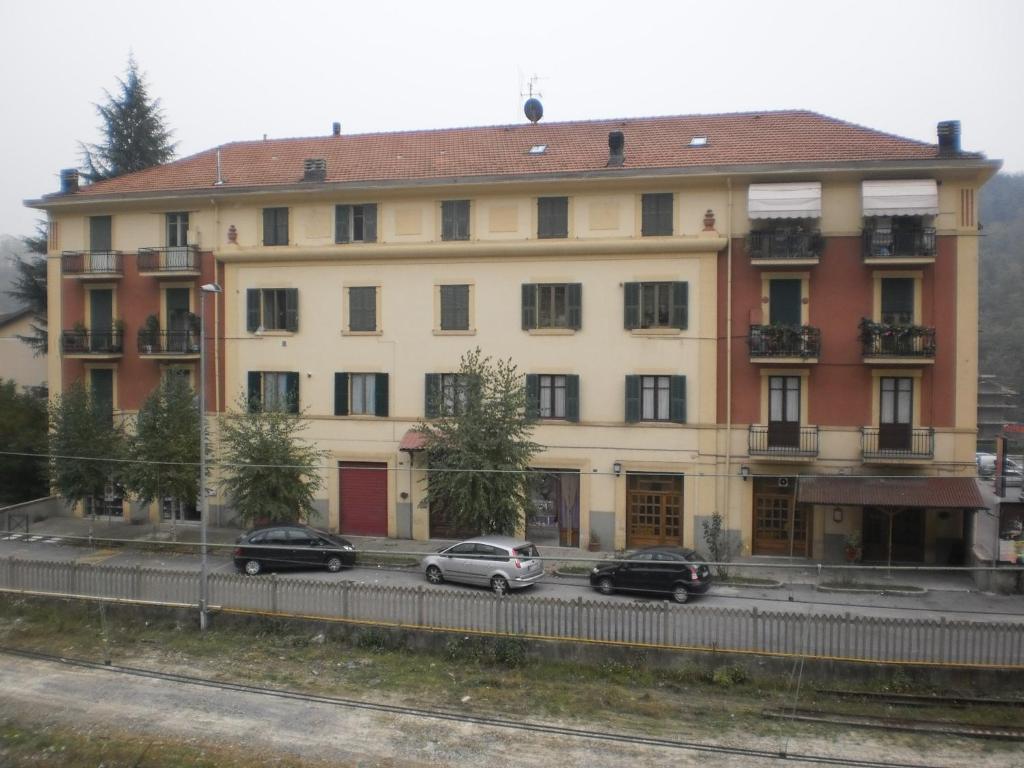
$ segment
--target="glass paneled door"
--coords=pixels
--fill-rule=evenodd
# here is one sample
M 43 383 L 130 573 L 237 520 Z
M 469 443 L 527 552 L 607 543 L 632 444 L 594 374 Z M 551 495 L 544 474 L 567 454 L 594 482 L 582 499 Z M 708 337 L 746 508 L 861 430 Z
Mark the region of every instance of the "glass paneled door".
M 679 545 L 683 544 L 683 477 L 679 475 L 659 475 L 629 474 L 627 478 L 627 547 L 649 546 L 666 544 Z
M 800 401 L 801 381 L 799 376 L 770 376 L 769 381 L 769 398 L 768 447 L 800 448 Z
M 755 478 L 754 495 L 754 519 L 753 554 L 805 557 L 810 555 L 810 518 L 807 506 L 795 504 L 795 478 Z
M 910 451 L 912 447 L 913 403 L 913 379 L 908 377 L 881 377 L 880 382 L 880 419 L 878 445 L 879 451 Z
M 167 352 L 185 353 L 189 351 L 190 338 L 189 327 L 190 301 L 190 292 L 188 288 L 168 288 L 165 292 L 167 338 Z

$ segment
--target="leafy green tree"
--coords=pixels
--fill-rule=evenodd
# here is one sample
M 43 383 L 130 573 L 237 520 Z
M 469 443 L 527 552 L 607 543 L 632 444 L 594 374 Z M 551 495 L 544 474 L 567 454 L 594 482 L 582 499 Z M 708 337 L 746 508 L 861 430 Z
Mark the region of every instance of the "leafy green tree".
M 129 441 L 132 462 L 126 471 L 126 486 L 143 504 L 165 497 L 190 501 L 197 499 L 199 494 L 200 423 L 195 393 L 186 378 L 181 376 L 166 376 L 145 402 L 136 417 L 134 434 Z
M 102 497 L 108 484 L 120 484 L 123 478 L 123 459 L 125 455 L 126 442 L 122 431 L 114 425 L 108 405 L 91 398 L 83 383 L 76 381 L 51 402 L 49 411 L 51 468 L 51 483 L 56 492 L 70 504 L 82 501 L 91 496 Z
M 36 356 L 47 355 L 48 340 L 47 327 L 47 226 L 45 221 L 38 221 L 34 235 L 22 237 L 22 241 L 32 255 L 26 257 L 18 255 L 13 260 L 16 273 L 11 287 L 6 292 L 32 311 L 31 335 L 19 335 L 18 338 L 32 348 Z
M 444 414 L 434 421 L 421 423 L 417 428 L 426 438 L 424 450 L 428 464 L 427 493 L 429 503 L 443 509 L 447 520 L 456 527 L 488 533 L 512 534 L 520 528 L 532 506 L 530 495 L 532 481 L 529 469 L 530 461 L 541 447 L 531 440 L 533 419 L 528 408 L 524 379 L 511 359 L 494 361 L 478 348 L 461 357 L 457 391 L 432 393 L 433 411 Z
M 19 393 L 15 381 L 0 379 L 0 445 L 5 453 L 0 456 L 0 506 L 18 503 L 46 496 L 48 492 L 45 452 L 46 448 L 47 415 L 45 401 L 25 392 Z
M 139 71 L 134 57 L 130 57 L 125 79 L 118 79 L 119 88 L 116 95 L 104 90 L 107 102 L 95 105 L 101 120 L 100 129 L 104 138 L 100 144 L 81 144 L 85 178 L 92 182 L 115 177 L 167 162 L 174 157 L 175 144 L 171 142 L 171 131 L 167 128 L 159 99 L 150 99 L 144 76 Z
M 293 521 L 302 518 L 308 519 L 316 515 L 314 500 L 324 481 L 318 469 L 327 455 L 299 437 L 309 424 L 299 413 L 252 408 L 243 395 L 238 401 L 238 412 L 226 414 L 220 421 L 220 439 L 221 485 L 229 502 L 243 522 Z

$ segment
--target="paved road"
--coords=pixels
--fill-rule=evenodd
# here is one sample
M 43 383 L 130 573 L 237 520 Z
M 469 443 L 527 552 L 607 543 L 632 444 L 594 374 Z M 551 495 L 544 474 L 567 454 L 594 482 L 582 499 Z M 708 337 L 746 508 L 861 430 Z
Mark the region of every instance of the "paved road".
M 700 605 L 781 612 L 880 617 L 985 621 L 1019 620 L 1024 617 L 1024 596 L 993 595 L 961 588 L 954 590 L 932 590 L 916 596 L 818 592 L 812 584 L 791 584 L 781 588 L 739 588 L 717 585 L 697 601 Z M 13 556 L 20 559 L 142 567 L 180 571 L 199 571 L 200 557 L 191 554 L 143 551 L 132 548 L 92 548 L 69 545 L 54 537 L 21 535 L 11 538 L 0 534 L 0 557 Z M 357 568 L 334 574 L 316 570 L 281 572 L 279 578 L 324 581 L 344 580 L 375 585 L 417 587 L 425 584 L 422 573 L 417 568 Z M 544 580 L 523 592 L 532 596 L 571 600 L 582 596 L 589 601 L 617 604 L 633 602 L 661 602 L 661 597 L 647 599 L 633 595 L 602 596 L 590 588 L 585 578 L 565 578 L 549 575 Z M 209 558 L 210 573 L 233 573 L 234 569 L 226 549 Z M 478 588 L 446 584 L 446 588 L 472 593 L 483 591 Z

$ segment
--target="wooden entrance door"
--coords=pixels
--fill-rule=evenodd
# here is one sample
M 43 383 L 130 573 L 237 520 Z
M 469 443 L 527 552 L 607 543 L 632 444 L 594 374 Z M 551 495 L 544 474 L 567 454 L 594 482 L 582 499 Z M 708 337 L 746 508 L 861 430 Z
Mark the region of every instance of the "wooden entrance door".
M 756 480 L 761 487 L 755 486 L 754 501 L 754 523 L 753 554 L 805 557 L 810 555 L 811 523 L 808 507 L 796 504 L 792 483 L 786 488 L 779 488 L 777 479 Z
M 629 474 L 627 478 L 627 547 L 636 547 L 662 545 L 681 545 L 683 541 L 683 479 L 681 475 L 657 475 Z

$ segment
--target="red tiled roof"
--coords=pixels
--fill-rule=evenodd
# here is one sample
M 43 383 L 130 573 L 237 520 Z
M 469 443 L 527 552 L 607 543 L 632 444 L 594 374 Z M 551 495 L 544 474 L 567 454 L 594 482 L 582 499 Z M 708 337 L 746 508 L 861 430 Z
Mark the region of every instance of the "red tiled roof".
M 971 478 L 940 478 L 936 477 L 916 478 L 867 478 L 829 477 L 829 478 L 800 478 L 797 501 L 818 504 L 891 507 L 978 509 L 986 507 L 975 480 Z
M 892 135 L 808 111 L 769 112 L 564 122 L 237 142 L 220 146 L 222 189 L 295 184 L 301 181 L 305 158 L 325 158 L 327 183 L 404 181 L 604 171 L 608 160 L 608 133 L 619 129 L 625 134 L 625 169 L 696 168 L 743 165 L 829 162 L 933 160 L 939 156 L 937 146 Z M 212 189 L 217 178 L 216 148 L 163 165 L 83 187 L 74 196 Z M 706 147 L 689 147 L 693 136 L 707 136 Z M 547 144 L 544 154 L 530 155 L 530 147 Z
M 409 429 L 403 436 L 400 442 L 399 451 L 415 451 L 422 450 L 426 444 L 426 435 L 414 429 Z

